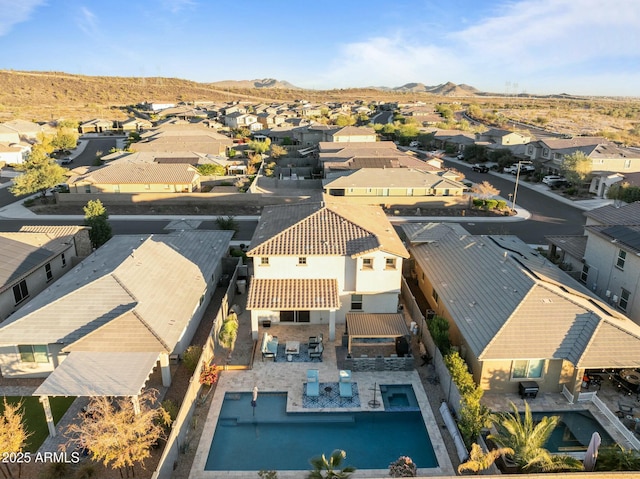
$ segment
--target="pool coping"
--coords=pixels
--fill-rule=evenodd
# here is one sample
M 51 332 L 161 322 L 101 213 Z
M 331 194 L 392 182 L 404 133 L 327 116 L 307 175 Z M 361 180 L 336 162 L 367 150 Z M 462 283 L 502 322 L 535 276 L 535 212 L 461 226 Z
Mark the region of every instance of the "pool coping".
M 440 476 L 455 475 L 444 441 L 417 371 L 352 372 L 352 382 L 357 386 L 361 401 L 361 407 L 316 408 L 303 408 L 302 397 L 306 380 L 306 371 L 310 365 L 305 363 L 256 363 L 253 370 L 243 371 L 222 371 L 205 422 L 195 455 L 189 477 L 193 479 L 245 478 L 249 475 L 257 475 L 257 471 L 208 471 L 204 470 L 224 397 L 227 392 L 251 392 L 256 385 L 261 392 L 287 392 L 287 412 L 352 412 L 385 411 L 378 385 L 375 395 L 381 406 L 373 408 L 368 404 L 373 397 L 374 384 L 397 385 L 410 384 L 413 388 L 439 466 L 435 468 L 418 468 L 418 476 Z M 328 362 L 313 363 L 313 369 L 319 369 L 321 381 L 333 381 L 338 379 L 338 370 L 335 365 Z M 376 478 L 388 477 L 389 469 L 359 469 L 351 476 L 355 478 Z M 308 473 L 310 469 L 301 471 L 286 470 L 277 472 L 280 479 L 297 479 Z M 345 464 L 349 464 L 348 454 Z

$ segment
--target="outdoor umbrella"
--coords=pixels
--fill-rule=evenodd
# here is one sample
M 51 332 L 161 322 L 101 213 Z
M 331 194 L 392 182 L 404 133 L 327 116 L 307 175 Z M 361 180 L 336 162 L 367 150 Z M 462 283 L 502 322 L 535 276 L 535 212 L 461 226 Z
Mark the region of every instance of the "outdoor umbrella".
M 254 386 L 253 391 L 251 405 L 253 409 L 253 413 L 255 416 L 255 409 L 257 405 L 258 391 L 258 387 L 256 386 Z
M 601 443 L 601 437 L 598 432 L 593 432 L 592 436 L 586 452 L 584 461 L 583 462 L 585 471 L 593 471 L 595 468 L 598 453 L 598 449 Z

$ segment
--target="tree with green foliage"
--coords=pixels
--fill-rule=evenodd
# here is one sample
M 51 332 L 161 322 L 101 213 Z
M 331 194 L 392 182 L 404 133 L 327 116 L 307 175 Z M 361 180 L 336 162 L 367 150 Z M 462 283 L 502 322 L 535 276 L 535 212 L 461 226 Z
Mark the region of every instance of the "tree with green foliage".
M 220 344 L 225 348 L 229 350 L 229 356 L 231 355 L 235 347 L 239 325 L 238 320 L 237 314 L 235 312 L 231 312 L 224 321 L 221 327 L 220 331 L 218 335 L 218 340 Z
M 338 126 L 342 127 L 355 125 L 356 121 L 356 118 L 350 115 L 346 115 L 342 114 L 336 117 L 335 122 L 334 122 L 336 126 Z
M 202 164 L 197 166 L 197 169 L 200 174 L 204 176 L 224 176 L 226 172 L 224 166 L 216 164 Z
M 451 345 L 449 338 L 449 324 L 446 318 L 437 315 L 427 322 L 427 327 L 435 344 L 443 355 L 444 356 L 449 352 Z
M 221 230 L 230 230 L 238 232 L 239 228 L 238 223 L 233 216 L 221 217 L 216 218 L 216 223 Z
M 26 444 L 27 439 L 31 434 L 25 429 L 23 418 L 24 413 L 22 409 L 23 405 L 22 402 L 16 404 L 8 403 L 6 397 L 3 397 L 3 411 L 0 415 L 0 453 L 5 454 L 16 454 L 22 452 Z M 15 477 L 13 474 L 12 461 L 0 460 L 0 468 L 5 478 L 11 478 Z M 18 477 L 20 476 L 18 471 Z
M 495 413 L 494 424 L 498 432 L 487 437 L 501 447 L 509 447 L 515 452 L 511 455 L 520 472 L 559 472 L 580 471 L 584 469 L 582 461 L 566 455 L 553 455 L 544 447 L 556 426 L 559 420 L 559 416 L 546 416 L 536 423 L 533 419 L 530 407 L 526 401 L 524 415 L 520 414 L 516 405 L 511 402 L 512 413 Z
M 640 200 L 640 187 L 631 185 L 625 182 L 621 184 L 619 183 L 614 184 L 609 187 L 606 193 L 607 198 L 628 203 L 632 203 Z
M 628 449 L 616 443 L 615 445 L 601 448 L 598 453 L 596 464 L 596 471 L 640 471 L 640 451 L 632 449 Z
M 67 428 L 65 434 L 68 440 L 67 445 L 75 448 L 87 450 L 94 461 L 101 462 L 104 466 L 119 470 L 121 477 L 135 477 L 135 466 L 140 463 L 144 468 L 144 461 L 151 456 L 151 449 L 165 434 L 165 427 L 171 420 L 168 413 L 157 402 L 158 391 L 149 389 L 137 397 L 140 407 L 137 413 L 130 398 L 124 398 L 114 401 L 104 396 L 92 397 L 86 411 L 90 413 L 81 412 L 78 416 L 79 421 L 73 421 Z
M 261 155 L 266 153 L 269 149 L 272 141 L 268 138 L 263 141 L 252 140 L 248 144 L 248 149 L 253 151 L 256 153 Z
M 574 153 L 564 156 L 562 164 L 562 171 L 567 180 L 580 189 L 584 188 L 585 183 L 589 180 L 592 172 L 592 160 L 581 151 L 575 151 Z
M 68 131 L 58 130 L 56 134 L 52 140 L 52 144 L 55 149 L 64 150 L 68 150 L 73 149 L 77 147 L 77 134 Z
M 13 185 L 10 190 L 13 195 L 18 196 L 28 194 L 40 193 L 43 198 L 46 197 L 47 190 L 66 180 L 66 173 L 68 170 L 57 164 L 54 160 L 49 157 L 42 145 L 36 144 L 33 148 L 28 160 L 21 164 L 16 166 L 16 170 L 24 172 L 21 176 L 14 178 Z
M 98 248 L 106 242 L 112 237 L 112 228 L 108 221 L 108 215 L 106 209 L 100 200 L 91 200 L 83 208 L 85 216 L 85 224 L 90 227 L 89 235 L 93 248 Z
M 310 463 L 314 469 L 307 475 L 307 479 L 348 479 L 356 470 L 356 468 L 352 466 L 341 467 L 343 462 L 346 458 L 346 452 L 343 450 L 336 449 L 331 454 L 329 458 L 327 459 L 324 454 L 310 459 Z
M 509 448 L 501 448 L 493 449 L 485 453 L 480 445 L 473 442 L 468 460 L 458 466 L 458 473 L 461 474 L 468 471 L 474 474 L 479 474 L 483 471 L 488 469 L 493 465 L 497 458 L 503 455 L 513 455 L 514 453 L 513 449 Z

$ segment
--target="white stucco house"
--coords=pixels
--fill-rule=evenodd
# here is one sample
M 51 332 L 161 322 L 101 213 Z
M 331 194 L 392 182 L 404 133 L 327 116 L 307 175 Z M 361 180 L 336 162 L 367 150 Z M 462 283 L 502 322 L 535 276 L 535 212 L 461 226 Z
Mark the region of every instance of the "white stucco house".
M 262 322 L 311 323 L 329 325 L 330 339 L 334 340 L 336 324 L 344 324 L 348 313 L 397 313 L 401 283 L 402 261 L 408 257 L 408 253 L 380 206 L 337 205 L 330 203 L 302 203 L 265 208 L 254 234 L 248 256 L 253 259 L 254 273 L 250 284 L 246 309 L 251 310 L 252 332 L 254 339 L 258 339 L 258 327 Z

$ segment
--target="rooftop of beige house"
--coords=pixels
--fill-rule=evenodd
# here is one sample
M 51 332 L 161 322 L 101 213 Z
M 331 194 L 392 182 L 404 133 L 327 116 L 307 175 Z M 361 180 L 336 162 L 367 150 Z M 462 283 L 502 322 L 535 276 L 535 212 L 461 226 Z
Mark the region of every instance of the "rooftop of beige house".
M 578 367 L 640 367 L 637 349 L 640 344 L 640 327 L 628 318 L 609 307 L 582 285 L 513 236 L 485 236 L 461 235 L 452 230 L 447 234 L 440 234 L 432 241 L 411 246 L 412 256 L 428 278 L 476 356 L 482 360 L 541 358 L 566 359 Z
M 78 183 L 103 184 L 191 184 L 199 175 L 197 170 L 189 165 L 170 163 L 119 163 L 110 164 L 92 169 L 85 173 L 77 176 L 73 176 L 67 181 L 70 186 Z
M 331 203 L 300 203 L 293 205 L 282 205 L 265 208 L 252 238 L 249 256 L 290 255 L 348 255 L 353 257 L 375 251 L 382 251 L 408 258 L 408 253 L 381 208 L 377 206 L 340 205 Z
M 444 178 L 437 174 L 411 168 L 392 168 L 384 169 L 383 173 L 379 169 L 373 168 L 363 168 L 326 183 L 324 186 L 328 188 L 402 188 L 426 188 L 431 189 L 452 188 L 464 188 L 464 185 L 451 179 Z

